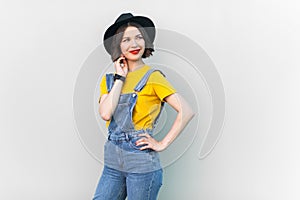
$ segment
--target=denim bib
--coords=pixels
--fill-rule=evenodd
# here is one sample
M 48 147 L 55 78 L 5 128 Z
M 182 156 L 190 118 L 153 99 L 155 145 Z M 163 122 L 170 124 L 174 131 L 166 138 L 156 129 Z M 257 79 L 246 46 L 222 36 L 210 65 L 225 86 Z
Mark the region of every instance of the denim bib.
M 150 75 L 155 71 L 160 71 L 164 75 L 160 70 L 154 69 L 149 69 L 135 87 L 133 92 L 120 95 L 118 104 L 112 116 L 108 129 L 108 139 L 105 144 L 104 149 L 104 164 L 107 166 L 117 170 L 132 173 L 145 173 L 161 169 L 160 161 L 158 152 L 151 149 L 139 150 L 142 146 L 136 146 L 135 142 L 142 137 L 137 136 L 142 133 L 147 133 L 152 136 L 156 124 L 165 103 L 161 101 L 161 108 L 159 113 L 153 123 L 152 129 L 146 129 L 136 130 L 132 118 L 132 114 L 138 97 L 138 93 L 143 89 L 147 82 Z M 106 83 L 108 92 L 110 92 L 114 82 L 113 78 L 114 74 L 106 74 Z

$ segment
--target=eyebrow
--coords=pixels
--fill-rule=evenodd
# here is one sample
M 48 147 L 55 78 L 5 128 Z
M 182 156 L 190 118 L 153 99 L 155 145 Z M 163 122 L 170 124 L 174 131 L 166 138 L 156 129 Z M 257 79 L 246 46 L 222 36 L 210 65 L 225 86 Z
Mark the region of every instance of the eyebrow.
M 142 37 L 142 34 L 141 33 L 136 35 L 134 36 L 136 37 L 141 35 Z M 122 39 L 129 38 L 131 37 L 122 37 Z

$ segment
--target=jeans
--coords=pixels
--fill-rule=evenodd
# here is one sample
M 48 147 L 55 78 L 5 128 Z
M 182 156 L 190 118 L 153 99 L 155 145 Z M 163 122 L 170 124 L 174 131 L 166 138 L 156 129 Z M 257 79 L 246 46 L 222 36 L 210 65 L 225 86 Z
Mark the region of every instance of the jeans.
M 142 137 L 137 136 L 138 134 L 143 132 L 137 131 L 133 133 L 110 133 L 109 140 L 105 142 L 104 149 L 104 160 L 105 166 L 121 171 L 131 173 L 145 173 L 161 169 L 161 166 L 159 157 L 159 153 L 151 149 L 140 150 L 141 146 L 136 146 L 135 142 Z
M 156 200 L 160 188 L 162 184 L 162 169 L 150 172 L 144 173 L 131 173 L 120 171 L 104 166 L 101 178 L 100 178 L 93 200 L 125 200 L 126 196 L 128 200 Z

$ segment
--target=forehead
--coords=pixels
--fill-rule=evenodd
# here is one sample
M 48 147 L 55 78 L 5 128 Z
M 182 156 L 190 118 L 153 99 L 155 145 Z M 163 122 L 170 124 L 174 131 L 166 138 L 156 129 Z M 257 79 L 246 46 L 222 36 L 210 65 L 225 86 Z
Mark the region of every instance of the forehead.
M 123 37 L 124 36 L 125 37 L 134 36 L 140 34 L 141 34 L 141 33 L 138 28 L 137 28 L 133 26 L 129 26 L 125 29 Z

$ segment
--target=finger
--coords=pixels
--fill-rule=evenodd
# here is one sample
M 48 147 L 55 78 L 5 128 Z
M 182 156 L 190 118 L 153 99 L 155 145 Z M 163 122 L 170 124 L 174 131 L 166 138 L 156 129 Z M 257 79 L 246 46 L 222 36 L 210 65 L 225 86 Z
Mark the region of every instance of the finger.
M 118 60 L 120 63 L 121 61 L 121 64 L 125 65 L 126 63 L 126 57 L 123 55 L 121 55 Z
M 151 146 L 150 145 L 147 145 L 142 147 L 141 146 L 140 150 L 151 149 Z
M 141 133 L 143 134 L 140 134 L 137 136 L 149 138 L 152 137 L 147 133 Z
M 137 145 L 141 145 L 139 144 L 143 143 L 147 141 L 144 139 L 140 139 L 135 142 L 136 144 Z
M 141 139 L 137 141 L 136 142 L 137 147 L 138 146 L 152 143 L 147 139 Z
M 120 62 L 123 58 L 125 61 L 125 57 L 123 56 L 121 56 L 117 59 L 116 59 L 114 63 L 119 66 L 120 66 Z M 123 63 L 124 64 L 125 64 L 124 60 Z
M 113 62 L 115 63 L 119 63 L 122 58 L 123 57 L 119 57 Z
M 125 59 L 125 57 L 122 53 L 118 59 L 120 62 L 121 59 Z
M 144 142 L 142 141 L 138 141 L 134 144 L 137 146 L 140 146 L 144 144 Z

